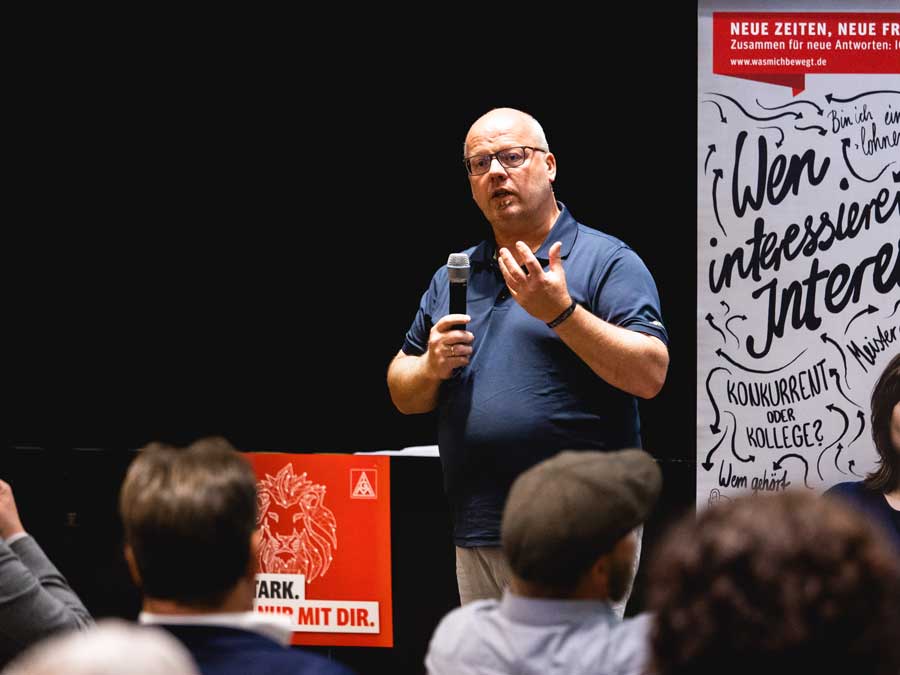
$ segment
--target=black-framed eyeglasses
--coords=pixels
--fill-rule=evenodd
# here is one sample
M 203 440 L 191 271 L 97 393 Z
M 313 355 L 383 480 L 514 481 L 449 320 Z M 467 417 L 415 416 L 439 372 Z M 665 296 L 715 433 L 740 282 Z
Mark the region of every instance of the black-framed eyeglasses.
M 527 150 L 545 152 L 548 150 L 531 146 L 514 146 L 516 147 L 506 148 L 491 154 L 480 154 L 464 158 L 463 162 L 469 175 L 482 175 L 489 171 L 492 161 L 496 157 L 501 166 L 508 168 L 512 168 L 520 166 L 524 163 L 528 156 Z

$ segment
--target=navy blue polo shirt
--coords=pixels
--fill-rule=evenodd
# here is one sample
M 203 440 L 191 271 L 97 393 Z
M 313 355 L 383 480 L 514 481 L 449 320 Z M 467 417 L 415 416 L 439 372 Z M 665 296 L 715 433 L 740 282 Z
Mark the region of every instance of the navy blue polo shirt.
M 612 386 L 597 376 L 545 323 L 529 315 L 510 295 L 495 259 L 495 243 L 492 238 L 468 250 L 471 266 L 467 295 L 468 330 L 475 336 L 470 363 L 441 385 L 438 404 L 439 424 L 438 439 L 446 492 L 454 512 L 456 545 L 463 546 L 499 545 L 502 510 L 511 482 L 526 469 L 566 448 L 607 450 L 641 446 L 636 398 Z M 561 203 L 561 212 L 549 235 L 535 255 L 546 270 L 550 245 L 559 240 L 569 295 L 584 308 L 610 323 L 657 337 L 667 344 L 669 339 L 662 323 L 657 288 L 648 270 L 638 256 L 621 241 L 576 222 Z M 401 350 L 408 355 L 424 354 L 432 325 L 449 311 L 449 288 L 446 267 L 440 267 L 433 277 Z

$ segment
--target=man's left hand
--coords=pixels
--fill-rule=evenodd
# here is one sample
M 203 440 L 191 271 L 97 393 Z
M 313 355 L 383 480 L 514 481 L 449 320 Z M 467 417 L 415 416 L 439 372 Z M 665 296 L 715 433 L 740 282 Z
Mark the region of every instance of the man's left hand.
M 539 262 L 525 242 L 517 241 L 516 245 L 517 251 L 523 260 L 527 275 L 516 261 L 511 252 L 504 247 L 500 249 L 498 261 L 507 286 L 513 298 L 532 316 L 546 323 L 551 322 L 570 306 L 572 301 L 567 289 L 566 279 L 560 256 L 562 242 L 554 242 L 549 251 L 549 265 L 547 271 L 543 270 Z

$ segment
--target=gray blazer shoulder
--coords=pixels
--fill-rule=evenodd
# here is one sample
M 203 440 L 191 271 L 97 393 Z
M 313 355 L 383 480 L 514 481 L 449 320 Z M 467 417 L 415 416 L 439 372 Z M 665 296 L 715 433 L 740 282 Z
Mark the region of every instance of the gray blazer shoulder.
M 62 630 L 88 627 L 93 623 L 90 614 L 64 577 L 47 557 L 36 541 L 28 535 L 9 544 L 0 539 L 0 665 L 29 645 L 52 633 Z

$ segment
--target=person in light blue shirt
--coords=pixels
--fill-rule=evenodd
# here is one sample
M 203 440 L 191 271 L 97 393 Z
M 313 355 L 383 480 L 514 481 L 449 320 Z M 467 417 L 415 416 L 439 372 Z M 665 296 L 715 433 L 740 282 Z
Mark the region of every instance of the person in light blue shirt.
M 661 473 L 655 461 L 644 451 L 633 449 L 615 452 L 566 451 L 527 470 L 513 483 L 503 515 L 501 531 L 503 550 L 513 574 L 501 600 L 479 600 L 453 610 L 441 621 L 432 638 L 425 661 L 429 675 L 524 674 L 643 673 L 648 661 L 651 616 L 645 614 L 623 621 L 615 614 L 611 603 L 623 598 L 631 582 L 636 542 L 635 530 L 648 516 L 661 490 Z

